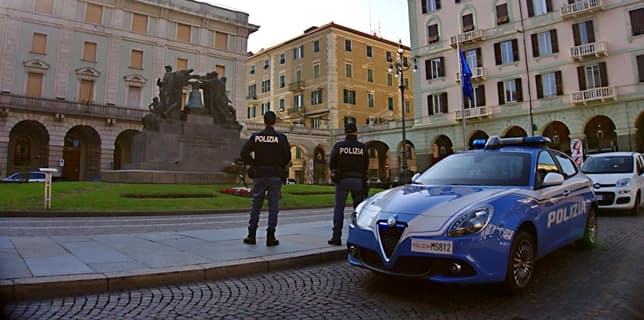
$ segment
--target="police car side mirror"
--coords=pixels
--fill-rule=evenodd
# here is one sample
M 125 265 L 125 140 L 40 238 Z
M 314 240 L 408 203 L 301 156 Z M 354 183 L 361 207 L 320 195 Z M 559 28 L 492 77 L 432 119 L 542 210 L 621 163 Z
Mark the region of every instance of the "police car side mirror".
M 542 185 L 544 187 L 559 185 L 563 184 L 564 180 L 564 178 L 562 174 L 555 172 L 548 172 L 545 176 Z
M 419 173 L 417 173 L 413 175 L 412 180 L 411 178 L 412 183 L 416 183 L 417 179 L 419 178 L 421 174 Z

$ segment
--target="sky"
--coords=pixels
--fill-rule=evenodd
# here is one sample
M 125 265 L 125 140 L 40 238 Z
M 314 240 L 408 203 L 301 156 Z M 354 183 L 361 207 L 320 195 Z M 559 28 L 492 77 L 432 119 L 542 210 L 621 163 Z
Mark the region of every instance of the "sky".
M 300 0 L 199 0 L 208 3 L 226 8 L 244 12 L 249 14 L 249 23 L 260 26 L 259 30 L 250 34 L 248 42 L 248 51 L 257 52 L 261 49 L 271 47 L 298 36 L 311 26 L 320 26 L 332 22 L 366 33 L 378 33 L 382 38 L 396 42 L 401 39 L 404 45 L 410 46 L 407 0 L 326 0 L 322 1 Z

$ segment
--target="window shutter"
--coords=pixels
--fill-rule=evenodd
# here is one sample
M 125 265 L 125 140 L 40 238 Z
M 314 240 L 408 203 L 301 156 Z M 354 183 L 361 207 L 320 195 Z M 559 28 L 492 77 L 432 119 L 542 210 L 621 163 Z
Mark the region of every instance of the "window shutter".
M 421 0 L 422 13 L 425 14 L 427 13 L 427 0 Z
M 574 45 L 577 46 L 581 45 L 580 32 L 579 28 L 579 24 L 573 24 L 572 27 L 573 35 Z
M 482 60 L 481 49 L 480 47 L 475 49 L 476 50 L 477 62 L 477 66 L 475 67 L 481 67 L 482 65 Z
M 586 90 L 585 68 L 584 66 L 583 66 L 577 67 L 578 81 L 580 91 Z
M 476 93 L 477 106 L 484 106 L 486 105 L 485 96 L 485 86 L 483 85 L 481 85 L 475 89 Z
M 537 34 L 532 34 L 531 37 L 531 41 L 533 57 L 538 57 L 539 55 L 538 41 Z
M 589 42 L 593 43 L 594 41 L 595 43 L 595 38 L 593 22 L 592 21 L 588 21 L 586 22 L 585 22 L 587 27 L 588 33 Z
M 551 12 L 553 11 L 552 6 L 552 0 L 546 0 L 546 8 L 547 12 Z
M 433 115 L 433 102 L 432 95 L 428 95 L 427 98 L 428 111 L 428 115 Z
M 639 82 L 644 82 L 644 55 L 640 55 L 638 56 L 637 57 L 638 70 L 639 78 Z
M 533 3 L 531 2 L 534 0 L 527 0 L 526 3 L 527 3 L 527 7 L 528 15 L 529 17 L 533 17 L 534 15 Z
M 556 29 L 554 29 L 550 31 L 551 43 L 552 52 L 554 53 L 558 53 L 559 51 L 558 45 L 558 41 Z
M 505 104 L 504 93 L 504 86 L 502 81 L 498 81 L 500 82 L 497 82 L 497 87 L 498 95 L 499 105 L 501 105 Z
M 463 30 L 464 32 L 468 32 L 469 31 L 474 30 L 473 20 L 473 16 L 472 14 L 469 14 L 462 16 Z
M 438 76 L 440 77 L 444 77 L 445 75 L 445 68 L 444 57 L 440 57 L 439 60 L 439 72 Z
M 441 1 L 439 0 L 435 0 L 436 2 L 436 7 L 437 9 L 441 9 Z
M 600 76 L 601 80 L 600 78 L 601 85 L 602 87 L 606 87 L 609 85 L 607 73 L 606 64 L 605 62 L 600 62 L 599 64 Z
M 519 79 L 515 79 L 515 82 L 517 94 L 517 101 L 521 102 L 523 100 L 522 83 L 521 78 L 517 78 Z
M 498 65 L 502 64 L 501 52 L 500 43 L 495 43 L 494 46 L 495 59 L 496 65 Z
M 432 79 L 431 78 L 431 60 L 425 60 L 425 66 L 426 80 Z
M 560 71 L 556 71 L 555 73 L 556 85 L 557 95 L 563 95 L 563 87 L 562 76 L 562 72 Z
M 447 113 L 448 111 L 448 105 L 447 94 L 448 93 L 445 92 L 441 93 L 441 105 L 440 107 L 441 113 Z
M 542 76 L 540 75 L 536 75 L 535 78 L 536 85 L 537 91 L 537 98 L 539 99 L 543 98 L 543 91 Z
M 517 39 L 513 39 L 512 42 L 513 60 L 514 61 L 518 61 L 520 60 L 519 57 L 518 43 Z

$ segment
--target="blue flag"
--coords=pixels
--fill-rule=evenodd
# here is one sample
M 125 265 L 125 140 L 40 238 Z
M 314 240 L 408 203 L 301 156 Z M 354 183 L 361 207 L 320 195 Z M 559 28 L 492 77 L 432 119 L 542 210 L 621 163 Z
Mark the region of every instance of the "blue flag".
M 472 73 L 462 50 L 459 48 L 460 59 L 461 63 L 461 84 L 463 92 L 464 97 L 468 97 L 469 99 L 473 100 L 473 92 L 474 90 L 471 81 Z

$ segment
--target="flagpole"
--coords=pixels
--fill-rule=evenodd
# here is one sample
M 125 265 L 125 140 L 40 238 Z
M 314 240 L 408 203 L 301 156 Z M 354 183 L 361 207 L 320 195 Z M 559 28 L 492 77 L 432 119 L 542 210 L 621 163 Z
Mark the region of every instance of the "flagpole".
M 467 146 L 468 144 L 466 140 L 466 118 L 464 112 L 464 102 L 463 83 L 464 79 L 463 78 L 463 71 L 461 59 L 460 48 L 460 42 L 459 35 L 457 32 L 456 39 L 457 45 L 458 67 L 460 78 L 459 88 L 461 100 L 460 107 L 461 111 L 462 123 L 462 129 L 463 145 L 464 149 L 462 150 L 467 150 Z

